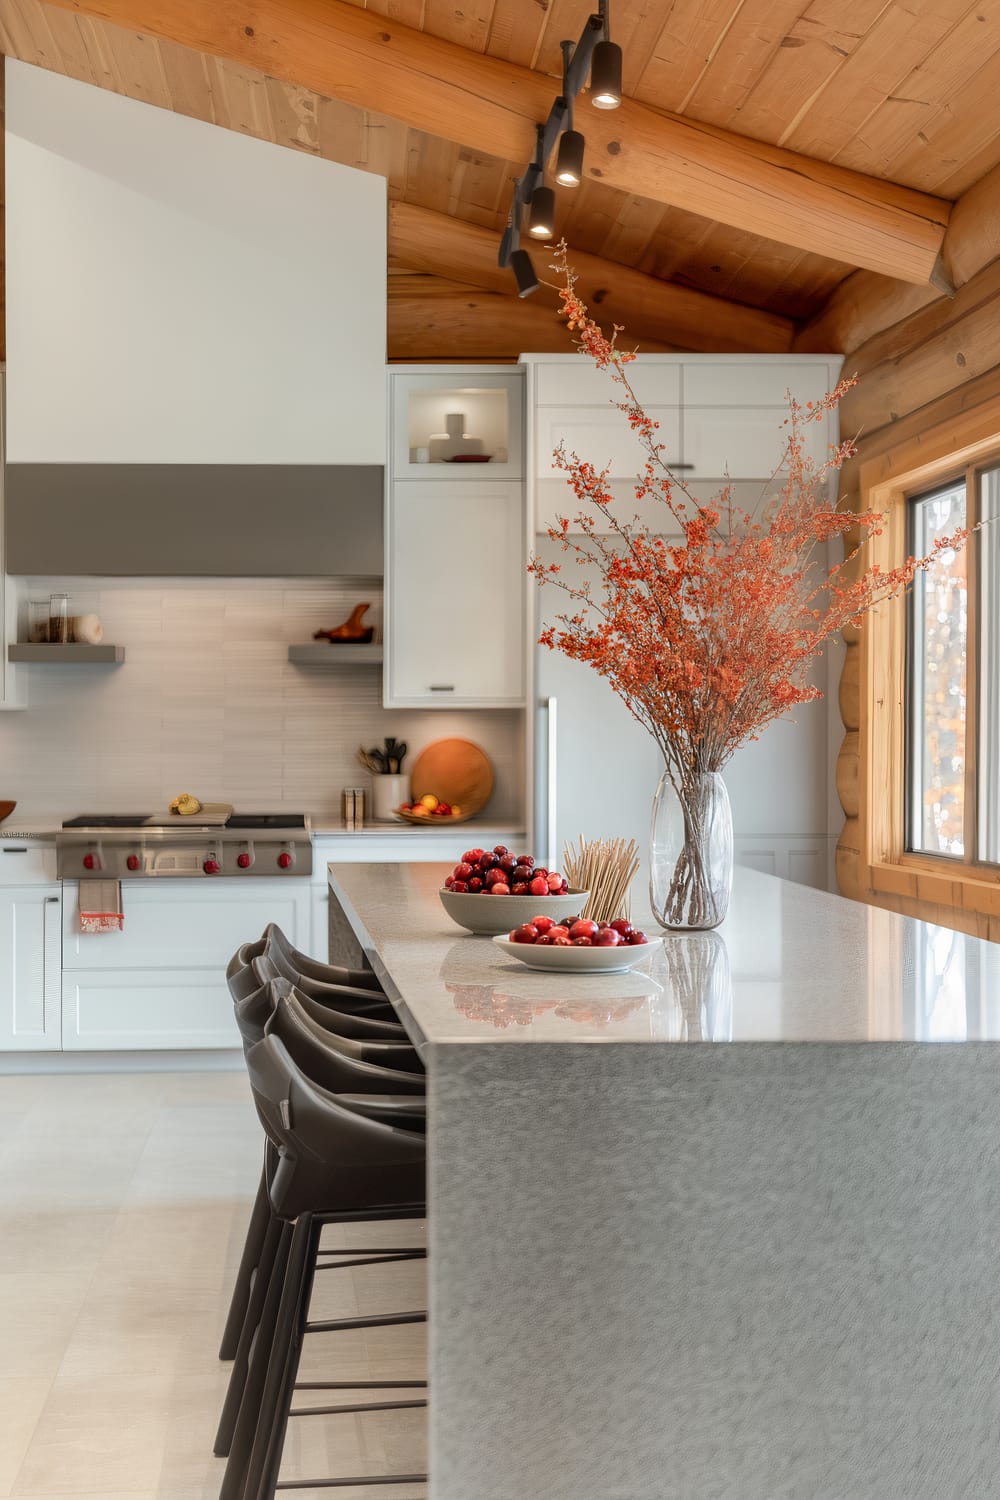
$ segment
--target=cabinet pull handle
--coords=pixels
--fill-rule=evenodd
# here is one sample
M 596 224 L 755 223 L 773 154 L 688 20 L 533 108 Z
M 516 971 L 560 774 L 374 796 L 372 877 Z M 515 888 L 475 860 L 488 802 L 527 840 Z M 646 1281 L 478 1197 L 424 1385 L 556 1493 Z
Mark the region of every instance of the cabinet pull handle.
M 29 852 L 27 846 L 4 846 L 2 852 L 5 854 L 25 854 Z
M 47 904 L 59 904 L 60 898 L 56 896 L 51 896 L 44 899 Z
M 429 689 L 432 692 L 451 692 L 455 690 L 453 685 L 430 684 Z

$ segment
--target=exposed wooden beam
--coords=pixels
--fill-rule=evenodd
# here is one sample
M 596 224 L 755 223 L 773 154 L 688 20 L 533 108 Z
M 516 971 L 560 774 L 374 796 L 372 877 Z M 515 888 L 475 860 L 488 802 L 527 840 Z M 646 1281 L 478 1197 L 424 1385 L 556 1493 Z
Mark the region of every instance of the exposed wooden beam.
M 933 286 L 917 287 L 904 285 L 867 271 L 858 271 L 844 280 L 831 295 L 823 309 L 799 330 L 792 345 L 797 352 L 853 352 L 876 336 L 944 297 L 941 290 Z M 995 168 L 965 192 L 954 205 L 941 253 L 941 262 L 952 286 L 949 297 L 1000 256 L 1000 167 Z
M 464 290 L 447 280 L 432 286 L 436 278 L 402 276 L 400 289 L 395 286 L 397 278 L 390 277 L 388 308 L 388 356 L 390 361 L 458 361 L 483 362 L 516 360 L 522 352 L 567 353 L 573 350 L 564 319 L 559 318 L 554 305 L 546 306 L 493 292 Z M 642 345 L 644 352 L 671 352 L 670 347 L 643 336 Z
M 198 0 L 51 0 L 58 6 L 162 37 L 215 56 L 226 57 L 363 108 L 390 114 L 414 127 L 482 153 L 514 162 L 527 161 L 532 154 L 535 122 L 546 118 L 557 84 L 531 70 L 457 46 L 340 0 L 245 0 L 218 6 Z M 579 110 L 578 121 L 588 140 L 588 171 L 611 187 L 899 279 L 924 284 L 934 273 L 950 207 L 945 201 L 626 100 L 618 111 Z
M 790 349 L 794 325 L 789 319 L 648 276 L 636 270 L 573 249 L 570 260 L 579 278 L 579 289 L 596 317 L 606 326 L 615 323 L 625 328 L 624 342 L 640 341 L 645 349 L 650 338 L 680 349 L 720 352 L 784 352 Z M 510 297 L 514 290 L 512 273 L 497 266 L 497 234 L 462 220 L 402 202 L 389 205 L 389 263 L 469 283 Z M 554 283 L 555 273 L 547 269 L 552 259 L 551 249 L 529 247 L 537 275 Z M 543 286 L 532 300 L 552 302 L 553 293 Z

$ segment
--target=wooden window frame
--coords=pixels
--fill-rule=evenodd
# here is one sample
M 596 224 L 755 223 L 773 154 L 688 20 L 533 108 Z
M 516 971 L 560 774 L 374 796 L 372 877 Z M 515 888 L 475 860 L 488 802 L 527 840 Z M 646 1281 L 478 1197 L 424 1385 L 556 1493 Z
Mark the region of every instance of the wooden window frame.
M 860 634 L 859 821 L 862 869 L 872 893 L 1000 918 L 1000 867 L 953 856 L 911 852 L 906 849 L 906 677 L 907 599 L 903 595 L 880 606 L 869 615 Z M 914 497 L 960 475 L 991 467 L 1000 459 L 1000 410 L 974 412 L 936 428 L 878 458 L 861 464 L 861 508 L 884 514 L 882 535 L 871 539 L 867 560 L 889 570 L 907 557 L 908 505 Z M 975 741 L 976 725 L 974 682 L 969 676 L 967 744 Z M 975 815 L 975 798 L 966 808 L 966 829 Z

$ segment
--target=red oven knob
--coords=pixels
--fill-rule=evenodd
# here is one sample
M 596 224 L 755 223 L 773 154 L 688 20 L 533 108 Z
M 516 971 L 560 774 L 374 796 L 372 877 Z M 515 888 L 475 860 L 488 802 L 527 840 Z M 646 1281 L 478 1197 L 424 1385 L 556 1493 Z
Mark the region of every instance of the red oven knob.
M 83 856 L 82 862 L 85 869 L 90 870 L 94 870 L 100 868 L 100 861 L 98 856 L 94 853 L 88 853 Z
M 293 855 L 287 850 L 280 853 L 277 860 L 278 866 L 282 869 L 289 869 L 293 863 Z
M 203 863 L 203 870 L 208 875 L 219 874 L 220 866 L 218 860 L 210 857 L 205 859 Z
M 248 852 L 241 852 L 237 857 L 237 865 L 242 869 L 246 869 L 250 868 L 253 862 L 252 855 Z
M 127 869 L 130 871 L 137 871 L 140 867 L 140 860 L 138 856 L 132 853 L 131 855 L 127 856 L 126 863 Z

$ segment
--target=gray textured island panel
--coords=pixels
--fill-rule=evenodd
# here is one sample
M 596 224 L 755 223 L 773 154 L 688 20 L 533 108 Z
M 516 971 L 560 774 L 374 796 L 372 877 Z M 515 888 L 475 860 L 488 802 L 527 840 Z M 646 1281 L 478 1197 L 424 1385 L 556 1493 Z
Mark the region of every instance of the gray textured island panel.
M 670 936 L 643 970 L 597 977 L 527 971 L 485 939 L 464 936 L 444 916 L 437 893 L 445 865 L 332 865 L 331 908 L 371 962 L 428 1065 L 431 1500 L 955 1500 L 996 1494 L 1000 1383 L 1000 947 L 746 870 L 736 872 L 731 913 L 718 933 Z
M 1000 1054 L 992 1043 L 935 1048 L 914 1044 L 611 1045 L 436 1046 L 430 1066 L 431 1494 L 434 1500 L 937 1500 L 996 1494 L 1000 1391 Z
M 6 568 L 13 574 L 172 576 L 381 576 L 383 569 L 383 469 L 376 465 L 13 464 L 6 469 Z

